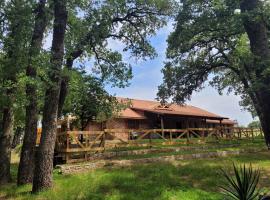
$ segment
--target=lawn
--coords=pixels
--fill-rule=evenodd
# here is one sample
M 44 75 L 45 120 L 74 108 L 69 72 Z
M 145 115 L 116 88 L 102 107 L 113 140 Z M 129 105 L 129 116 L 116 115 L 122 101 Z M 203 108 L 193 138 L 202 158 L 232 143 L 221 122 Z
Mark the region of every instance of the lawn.
M 36 195 L 29 195 L 31 187 L 30 185 L 17 188 L 14 183 L 0 188 L 0 199 L 47 199 L 58 200 L 72 199 L 111 200 L 190 200 L 212 200 L 225 199 L 218 186 L 224 182 L 223 178 L 219 173 L 220 167 L 230 168 L 233 162 L 239 164 L 248 163 L 252 163 L 254 167 L 261 168 L 262 172 L 262 176 L 260 182 L 260 186 L 266 190 L 270 188 L 270 153 L 266 151 L 257 153 L 247 153 L 240 156 L 235 156 L 228 158 L 221 158 L 198 160 L 179 161 L 171 163 L 147 164 L 138 164 L 132 167 L 116 168 L 108 168 L 100 169 L 86 173 L 74 175 L 61 175 L 54 172 L 54 185 L 53 189 Z M 13 176 L 15 177 L 17 164 L 13 164 Z

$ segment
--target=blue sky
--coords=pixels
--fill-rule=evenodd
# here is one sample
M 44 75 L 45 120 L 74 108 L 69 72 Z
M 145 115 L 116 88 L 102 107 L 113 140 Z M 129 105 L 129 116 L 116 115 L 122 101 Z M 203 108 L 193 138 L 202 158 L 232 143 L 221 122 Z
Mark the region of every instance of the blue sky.
M 124 54 L 124 61 L 129 62 L 133 67 L 133 79 L 129 82 L 132 84 L 128 87 L 123 89 L 107 87 L 107 90 L 112 94 L 123 97 L 143 99 L 150 100 L 154 100 L 156 96 L 158 84 L 159 86 L 162 82 L 162 75 L 161 70 L 163 66 L 163 62 L 166 60 L 165 54 L 167 45 L 166 40 L 169 34 L 173 29 L 173 27 L 170 23 L 169 25 L 159 30 L 155 36 L 151 38 L 151 43 L 155 48 L 158 54 L 156 58 L 152 60 L 142 61 L 136 61 L 132 58 L 130 58 L 128 54 Z M 239 105 L 240 98 L 232 94 L 220 96 L 217 91 L 209 86 L 205 86 L 207 87 L 200 92 L 196 93 L 192 95 L 191 101 L 187 102 L 187 103 L 207 110 L 214 113 L 234 119 L 238 121 L 240 125 L 246 125 L 253 120 L 249 112 L 243 111 Z M 109 45 L 112 49 L 122 51 L 123 45 L 116 41 L 109 41 Z
M 116 88 L 112 88 L 108 86 L 105 88 L 112 94 L 122 97 L 142 99 L 149 100 L 153 100 L 156 98 L 157 88 L 162 82 L 162 75 L 161 70 L 163 66 L 163 63 L 166 59 L 165 53 L 166 53 L 167 44 L 166 40 L 169 34 L 173 29 L 172 23 L 169 23 L 167 26 L 159 30 L 156 35 L 150 39 L 152 44 L 155 48 L 158 54 L 156 58 L 152 60 L 142 61 L 136 61 L 133 57 L 132 59 L 128 53 L 123 53 L 123 60 L 131 64 L 133 68 L 133 79 L 129 82 L 131 83 L 129 87 L 122 89 Z M 214 113 L 237 120 L 240 125 L 246 125 L 252 121 L 253 121 L 251 114 L 245 111 L 243 111 L 239 104 L 240 97 L 233 95 L 234 94 L 220 96 L 217 91 L 209 86 L 206 86 L 206 88 L 199 92 L 192 95 L 191 101 L 185 103 L 202 108 Z M 114 50 L 117 50 L 121 52 L 124 46 L 121 42 L 110 40 L 109 43 L 109 47 Z M 51 34 L 46 38 L 44 47 L 49 49 L 51 45 Z M 84 65 L 90 72 L 93 62 L 86 61 L 85 63 L 80 63 L 80 60 L 79 63 Z

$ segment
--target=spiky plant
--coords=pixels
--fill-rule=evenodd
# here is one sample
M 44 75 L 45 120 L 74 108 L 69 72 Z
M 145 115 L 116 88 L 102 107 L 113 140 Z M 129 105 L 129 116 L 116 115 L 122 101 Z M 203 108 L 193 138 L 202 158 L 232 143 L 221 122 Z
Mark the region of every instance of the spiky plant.
M 225 186 L 221 186 L 222 189 L 224 194 L 230 199 L 239 200 L 253 200 L 258 199 L 260 190 L 256 189 L 260 178 L 260 170 L 252 168 L 251 163 L 247 168 L 245 165 L 237 167 L 233 163 L 234 174 L 232 175 L 227 172 L 223 169 L 221 169 L 222 174 L 225 178 L 227 184 Z

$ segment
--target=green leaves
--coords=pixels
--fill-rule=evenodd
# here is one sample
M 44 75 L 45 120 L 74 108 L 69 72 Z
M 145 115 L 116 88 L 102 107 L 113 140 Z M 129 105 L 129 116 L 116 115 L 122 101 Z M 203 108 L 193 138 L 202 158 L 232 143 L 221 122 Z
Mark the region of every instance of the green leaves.
M 179 6 L 178 14 L 176 18 L 175 30 L 171 33 L 168 39 L 167 57 L 168 59 L 162 71 L 164 75 L 163 82 L 159 89 L 158 95 L 160 100 L 171 99 L 176 102 L 182 103 L 186 100 L 190 99 L 193 92 L 201 90 L 207 81 L 218 90 L 220 94 L 226 89 L 228 93 L 233 92 L 237 95 L 241 96 L 242 100 L 240 103 L 244 108 L 256 115 L 255 107 L 258 101 L 256 96 L 258 91 L 268 91 L 270 80 L 270 62 L 267 56 L 255 56 L 254 52 L 254 48 L 263 55 L 267 55 L 270 51 L 268 47 L 262 47 L 269 39 L 269 33 L 267 38 L 263 32 L 266 27 L 269 31 L 270 20 L 269 15 L 269 5 L 258 0 L 258 6 L 252 7 L 249 1 L 239 0 L 181 0 Z M 234 13 L 237 9 L 242 11 L 238 14 Z M 252 31 L 257 27 L 262 27 L 262 29 Z M 253 40 L 250 39 L 253 32 L 257 34 L 253 36 Z M 245 3 L 247 9 L 242 9 Z M 265 42 L 259 44 L 260 40 Z M 259 23 L 261 25 L 253 25 Z
M 174 0 L 150 0 L 146 1 L 138 0 L 131 0 L 127 1 L 119 0 L 94 1 L 90 2 L 84 1 L 80 4 L 78 0 L 70 2 L 70 8 L 68 22 L 68 31 L 66 32 L 65 43 L 66 50 L 67 68 L 71 69 L 74 61 L 79 58 L 81 63 L 90 61 L 94 63 L 92 71 L 88 70 L 92 76 L 101 79 L 103 83 L 111 85 L 113 87 L 125 87 L 129 85 L 129 81 L 132 77 L 132 66 L 122 59 L 123 55 L 129 54 L 136 59 L 142 59 L 153 58 L 157 55 L 155 50 L 150 43 L 150 37 L 155 35 L 157 29 L 165 25 L 168 18 L 171 15 L 174 4 Z M 112 45 L 113 42 L 120 46 Z
M 34 5 L 35 5 L 34 1 L 18 0 L 12 1 L 0 1 L 0 20 L 1 25 L 0 48 L 0 94 L 0 109 L 2 112 L 2 108 L 8 108 L 12 107 L 14 111 L 15 119 L 15 126 L 23 126 L 25 114 L 24 109 L 26 99 L 24 91 L 25 75 L 25 71 L 27 63 L 28 50 L 30 42 L 29 42 L 32 35 L 33 16 Z
M 233 176 L 227 172 L 223 169 L 221 169 L 221 174 L 225 177 L 226 183 L 224 186 L 221 186 L 222 189 L 224 194 L 231 199 L 238 200 L 257 200 L 259 195 L 259 190 L 257 190 L 257 188 L 260 176 L 260 170 L 254 170 L 250 164 L 247 168 L 245 165 L 238 167 L 236 167 L 234 163 L 233 166 L 233 172 L 234 172 Z
M 83 130 L 86 126 L 89 121 L 90 120 L 94 119 L 101 122 L 105 121 L 118 114 L 119 111 L 123 109 L 123 105 L 118 103 L 117 99 L 113 96 L 106 92 L 103 81 L 90 75 L 88 75 L 83 72 L 73 70 L 70 78 L 70 82 L 69 91 L 63 111 L 65 115 L 69 113 L 77 117 L 78 126 Z
M 115 51 L 114 52 L 110 51 L 105 51 L 101 52 L 97 50 L 96 51 L 97 57 L 93 71 L 96 74 L 100 75 L 100 79 L 106 83 L 111 83 L 113 87 L 118 87 L 123 88 L 129 85 L 129 81 L 132 77 L 132 73 L 131 66 L 128 64 L 122 61 L 122 55 L 119 53 Z

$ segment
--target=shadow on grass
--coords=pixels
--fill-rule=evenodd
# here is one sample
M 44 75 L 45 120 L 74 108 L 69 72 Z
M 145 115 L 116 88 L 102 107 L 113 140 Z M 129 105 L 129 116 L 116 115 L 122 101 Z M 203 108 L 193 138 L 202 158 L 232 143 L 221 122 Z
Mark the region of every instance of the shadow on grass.
M 213 177 L 207 176 L 207 172 L 198 167 L 195 167 L 191 165 L 186 165 L 181 167 L 166 163 L 156 165 L 152 164 L 136 166 L 130 168 L 120 169 L 106 170 L 107 175 L 103 178 L 98 187 L 96 187 L 94 191 L 89 192 L 85 194 L 85 199 L 120 199 L 118 200 L 156 199 L 218 199 L 218 195 L 209 190 L 203 190 L 208 187 L 198 187 L 197 182 L 202 186 L 204 185 L 209 187 L 215 185 Z M 212 171 L 212 166 L 208 171 Z
M 211 172 L 218 170 L 216 166 L 201 165 L 196 166 L 190 163 L 179 166 L 167 163 L 137 165 L 132 167 L 111 169 L 102 169 L 87 173 L 74 176 L 67 176 L 55 175 L 55 184 L 53 189 L 39 194 L 40 195 L 30 195 L 30 186 L 16 187 L 16 185 L 11 186 L 7 192 L 7 196 L 11 199 L 56 199 L 63 200 L 68 199 L 119 200 L 150 200 L 154 199 L 159 200 L 171 199 L 192 200 L 201 200 L 222 199 L 220 195 L 216 193 L 216 174 Z
M 248 163 L 259 164 L 266 174 L 270 172 L 270 155 L 267 151 L 262 153 L 248 154 L 226 158 L 183 161 L 174 163 L 138 164 L 132 167 L 118 168 L 113 168 L 101 169 L 83 174 L 66 176 L 55 174 L 54 177 L 55 183 L 53 189 L 36 195 L 31 195 L 28 193 L 31 189 L 30 185 L 17 188 L 14 184 L 8 188 L 7 195 L 10 199 L 47 199 L 60 200 L 77 199 L 106 200 L 167 200 L 171 199 L 192 200 L 216 200 L 224 198 L 219 191 L 219 187 L 223 182 L 223 177 L 218 174 L 220 167 L 226 168 L 231 167 L 232 162 L 240 163 Z M 263 181 L 264 186 L 270 187 L 270 180 Z
M 18 163 L 12 163 L 10 168 L 12 180 L 11 182 L 5 185 L 2 185 L 0 188 L 0 197 L 3 199 L 13 199 L 14 196 L 24 196 L 28 194 L 30 195 L 30 190 L 31 186 L 29 185 L 17 187 L 16 181 L 17 177 Z

